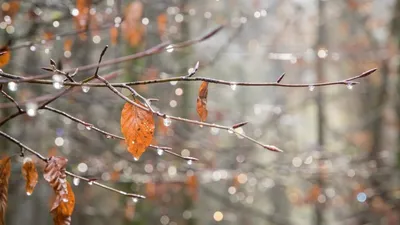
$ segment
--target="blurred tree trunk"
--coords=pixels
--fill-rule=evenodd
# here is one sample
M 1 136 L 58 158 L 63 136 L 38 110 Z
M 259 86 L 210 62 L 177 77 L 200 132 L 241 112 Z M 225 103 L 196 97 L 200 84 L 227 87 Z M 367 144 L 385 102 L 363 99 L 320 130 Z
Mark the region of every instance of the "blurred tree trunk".
M 325 147 L 325 133 L 324 129 L 325 119 L 325 107 L 323 91 L 319 87 L 316 94 L 317 114 L 317 130 L 318 146 L 317 144 L 318 151 L 323 151 Z M 326 48 L 327 40 L 327 35 L 325 11 L 325 6 L 326 2 L 323 0 L 318 0 L 318 21 L 317 36 L 316 51 L 321 48 Z M 315 225 L 320 225 L 324 224 L 324 210 L 325 204 L 320 202 L 317 199 L 315 206 Z M 316 70 L 317 82 L 321 82 L 324 80 L 325 68 L 325 63 L 323 58 L 317 57 L 316 66 Z M 320 190 L 324 191 L 324 181 L 321 173 L 317 174 L 316 182 Z M 319 168 L 321 168 L 323 163 L 323 158 L 319 163 Z M 323 156 L 323 154 L 320 155 Z

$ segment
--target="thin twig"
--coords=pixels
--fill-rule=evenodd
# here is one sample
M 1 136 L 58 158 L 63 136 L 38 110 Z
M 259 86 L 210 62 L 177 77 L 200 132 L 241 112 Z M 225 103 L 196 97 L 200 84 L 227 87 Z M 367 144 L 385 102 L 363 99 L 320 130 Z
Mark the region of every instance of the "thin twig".
M 20 106 L 18 102 L 14 100 L 14 98 L 6 93 L 3 89 L 3 87 L 4 86 L 0 85 L 0 89 L 2 94 L 14 104 L 18 110 L 20 112 L 24 111 Z
M 108 186 L 103 184 L 96 181 L 91 180 L 91 179 L 80 176 L 66 170 L 66 174 L 72 177 L 77 178 L 78 178 L 87 182 L 87 183 L 101 187 L 110 191 L 118 193 L 125 196 L 130 197 L 136 198 L 145 199 L 146 197 L 142 195 L 132 193 L 128 193 Z M 13 142 L 17 145 L 34 155 L 41 160 L 45 162 L 48 162 L 48 158 L 47 158 L 38 152 L 25 145 L 16 139 L 7 134 L 2 131 L 0 131 L 0 135 Z

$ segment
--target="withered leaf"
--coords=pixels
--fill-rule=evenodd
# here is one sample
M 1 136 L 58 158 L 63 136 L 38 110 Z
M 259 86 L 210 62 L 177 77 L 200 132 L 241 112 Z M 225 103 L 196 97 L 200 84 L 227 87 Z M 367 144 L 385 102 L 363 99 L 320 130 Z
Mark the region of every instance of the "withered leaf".
M 116 45 L 118 41 L 118 28 L 114 26 L 111 28 L 110 29 L 110 37 L 112 45 Z
M 60 200 L 68 198 L 68 194 L 66 176 L 65 169 L 68 161 L 67 159 L 62 157 L 61 157 L 54 156 L 50 157 L 44 169 L 44 179 L 49 182 L 50 185 L 53 189 L 56 195 L 56 199 L 53 204 L 52 211 L 55 207 L 56 209 L 60 203 Z
M 128 147 L 128 150 L 137 160 L 151 143 L 153 138 L 154 133 L 155 125 L 152 113 L 133 105 L 129 103 L 125 103 L 121 113 L 121 129 L 122 133 L 125 138 L 125 142 Z M 142 105 L 139 101 L 134 101 L 139 104 Z
M 75 204 L 75 197 L 72 189 L 70 183 L 66 180 L 67 193 L 66 197 L 61 199 L 59 195 L 57 195 L 53 203 L 52 210 L 51 208 L 51 212 L 53 215 L 53 220 L 55 225 L 70 225 L 71 221 L 71 216 L 73 212 Z
M 0 50 L 0 68 L 2 68 L 8 64 L 10 60 L 11 56 L 10 51 L 8 45 L 1 47 Z
M 207 109 L 207 105 L 208 87 L 208 82 L 204 82 L 203 80 L 199 89 L 199 93 L 197 99 L 197 104 L 196 106 L 197 112 L 202 122 L 206 121 L 208 113 Z
M 187 178 L 186 185 L 187 183 L 189 193 L 194 201 L 195 200 L 196 200 L 198 196 L 198 180 L 196 175 L 189 175 Z
M 25 187 L 27 195 L 31 195 L 38 181 L 38 175 L 36 167 L 34 163 L 31 158 L 26 158 L 24 161 L 22 168 L 22 174 L 23 176 L 26 181 L 26 187 Z
M 162 14 L 158 15 L 157 20 L 157 25 L 159 36 L 162 37 L 164 36 L 167 30 L 167 28 L 168 18 L 166 13 L 160 13 Z
M 141 22 L 143 12 L 144 8 L 143 3 L 140 1 L 134 1 L 128 5 L 125 12 L 125 16 L 124 20 L 121 25 L 121 29 L 123 36 L 129 43 L 132 47 L 136 47 L 142 40 L 146 28 Z
M 9 157 L 4 157 L 4 158 L 0 160 L 0 225 L 4 225 L 5 223 L 5 214 L 7 206 L 8 196 L 8 186 L 11 168 L 11 158 Z

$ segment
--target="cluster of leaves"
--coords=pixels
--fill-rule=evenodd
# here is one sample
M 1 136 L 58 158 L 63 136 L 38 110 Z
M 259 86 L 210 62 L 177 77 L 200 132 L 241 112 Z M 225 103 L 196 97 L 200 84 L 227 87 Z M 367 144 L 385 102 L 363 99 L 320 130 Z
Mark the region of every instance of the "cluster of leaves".
M 71 186 L 66 179 L 65 167 L 68 160 L 61 157 L 50 157 L 47 161 L 43 172 L 44 178 L 50 185 L 54 189 L 55 195 L 50 212 L 52 213 L 54 222 L 55 225 L 69 225 L 71 222 L 71 217 L 75 203 L 75 198 Z M 12 157 L 5 157 L 0 160 L 0 225 L 5 225 L 5 215 L 8 199 L 8 185 L 11 172 L 11 161 Z M 26 193 L 29 197 L 33 192 L 35 187 L 38 182 L 38 173 L 34 162 L 29 158 L 25 158 L 22 167 L 22 174 L 26 182 Z

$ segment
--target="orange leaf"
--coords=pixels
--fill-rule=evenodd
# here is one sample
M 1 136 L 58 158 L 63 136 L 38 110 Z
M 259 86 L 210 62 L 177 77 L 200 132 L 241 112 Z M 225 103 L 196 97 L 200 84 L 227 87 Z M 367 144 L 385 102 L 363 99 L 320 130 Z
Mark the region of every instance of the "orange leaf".
M 153 117 L 152 113 L 143 109 L 137 107 L 129 103 L 125 103 L 121 113 L 121 130 L 125 138 L 125 142 L 128 147 L 128 150 L 137 160 L 151 143 L 153 138 L 155 126 Z M 142 105 L 139 101 L 135 102 Z
M 8 47 L 9 46 L 4 46 L 0 48 L 0 68 L 1 68 L 8 64 L 10 60 L 10 51 Z
M 198 182 L 197 176 L 193 175 L 189 175 L 187 178 L 186 184 L 188 185 L 189 192 L 193 199 L 196 200 L 197 198 Z
M 161 13 L 157 18 L 158 32 L 160 36 L 161 37 L 165 35 L 167 28 L 168 17 L 167 17 L 166 13 Z
M 123 34 L 123 36 L 129 43 L 132 47 L 134 47 L 138 45 L 142 40 L 143 34 L 145 30 L 145 27 L 141 22 L 143 11 L 143 4 L 139 1 L 133 1 L 127 8 L 125 12 L 125 18 L 121 25 L 121 30 Z
M 203 81 L 199 89 L 199 92 L 197 100 L 197 110 L 198 114 L 200 117 L 201 121 L 205 121 L 207 118 L 208 113 L 207 109 L 207 105 L 208 87 L 208 83 Z
M 71 216 L 73 212 L 75 204 L 75 197 L 72 189 L 70 183 L 66 180 L 67 193 L 66 197 L 61 200 L 59 199 L 60 197 L 61 196 L 57 195 L 54 201 L 53 206 L 51 210 L 51 212 L 53 215 L 53 220 L 55 225 L 70 225 L 71 221 Z M 58 206 L 54 208 L 54 205 Z
M 64 51 L 71 51 L 73 43 L 72 39 L 66 39 L 64 42 Z
M 10 176 L 11 166 L 11 162 L 10 157 L 4 157 L 4 158 L 0 160 L 0 225 L 4 225 L 5 223 L 5 212 L 7 207 L 8 195 L 8 181 Z
M 1 3 L 1 8 L 3 12 L 4 15 L 3 16 L 7 15 L 13 18 L 19 10 L 20 6 L 20 2 L 16 0 L 15 1 L 5 2 L 4 1 L 2 5 Z
M 35 165 L 32 160 L 33 159 L 27 158 L 24 161 L 22 168 L 22 172 L 23 176 L 26 181 L 26 191 L 27 195 L 31 195 L 38 181 L 38 174 Z
M 110 30 L 110 35 L 111 43 L 114 45 L 116 45 L 118 41 L 118 28 L 116 27 L 112 27 Z

